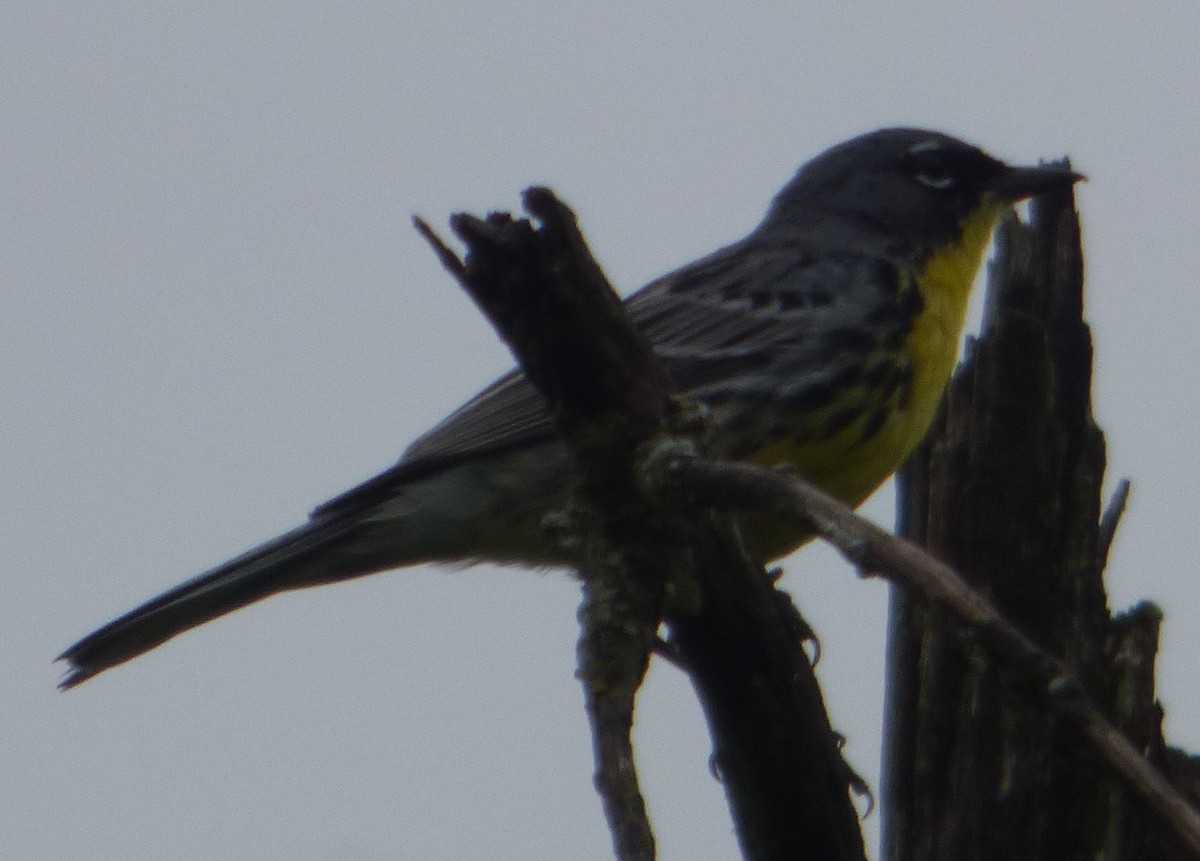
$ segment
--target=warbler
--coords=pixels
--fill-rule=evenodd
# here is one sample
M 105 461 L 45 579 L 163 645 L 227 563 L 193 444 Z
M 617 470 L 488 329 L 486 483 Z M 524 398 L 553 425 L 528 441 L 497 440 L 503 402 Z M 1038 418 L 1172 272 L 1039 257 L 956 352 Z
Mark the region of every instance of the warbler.
M 787 464 L 850 505 L 858 505 L 898 467 L 927 432 L 956 359 L 970 291 L 998 217 L 1017 200 L 1073 184 L 1082 176 L 1062 166 L 1013 167 L 945 133 L 893 127 L 865 134 L 833 147 L 805 164 L 775 198 L 762 222 L 744 238 L 650 283 L 625 301 L 629 316 L 660 353 L 677 390 L 706 409 L 710 454 L 767 465 Z M 325 584 L 424 561 L 490 561 L 538 566 L 570 564 L 569 544 L 542 528 L 547 515 L 565 504 L 575 478 L 572 461 L 540 395 L 518 370 L 505 375 L 410 446 L 395 466 L 315 509 L 306 523 L 155 598 L 75 643 L 59 657 L 70 665 L 61 687 L 71 687 L 205 622 L 282 591 Z M 777 525 L 751 535 L 767 559 L 786 554 L 809 536 Z

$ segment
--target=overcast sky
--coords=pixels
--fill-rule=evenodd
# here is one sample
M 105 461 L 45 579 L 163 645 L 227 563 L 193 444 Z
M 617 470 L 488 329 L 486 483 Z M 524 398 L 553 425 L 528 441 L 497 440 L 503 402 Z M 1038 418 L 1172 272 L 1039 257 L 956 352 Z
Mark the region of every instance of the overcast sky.
M 591 779 L 590 748 L 573 668 L 578 588 L 562 573 L 424 567 L 273 599 L 187 635 L 66 695 L 50 660 L 76 638 L 163 589 L 299 522 L 311 507 L 390 464 L 409 441 L 511 365 L 508 353 L 409 227 L 413 212 L 441 224 L 451 211 L 514 207 L 526 185 L 548 182 L 576 209 L 594 251 L 623 292 L 746 232 L 799 164 L 835 141 L 882 125 L 915 124 L 956 133 L 1016 163 L 1068 154 L 1092 180 L 1080 189 L 1088 267 L 1088 306 L 1097 346 L 1096 414 L 1108 434 L 1111 476 L 1130 476 L 1134 490 L 1108 578 L 1115 608 L 1149 597 L 1167 610 L 1159 681 L 1171 742 L 1200 750 L 1200 580 L 1195 573 L 1200 242 L 1196 238 L 1200 176 L 1200 6 L 1078 3 L 1076 11 L 956 4 L 802 11 L 803 3 L 683 4 L 444 3 L 341 7 L 318 4 L 9 3 L 0 14 L 0 504 L 0 855 L 23 859 L 605 859 L 611 848 Z M 786 584 L 824 640 L 820 677 L 850 760 L 877 785 L 886 591 L 817 546 L 786 560 Z M 694 695 L 680 673 L 656 663 L 639 706 L 637 743 L 664 861 L 731 859 L 737 852 Z M 890 526 L 891 492 L 881 492 L 865 511 Z

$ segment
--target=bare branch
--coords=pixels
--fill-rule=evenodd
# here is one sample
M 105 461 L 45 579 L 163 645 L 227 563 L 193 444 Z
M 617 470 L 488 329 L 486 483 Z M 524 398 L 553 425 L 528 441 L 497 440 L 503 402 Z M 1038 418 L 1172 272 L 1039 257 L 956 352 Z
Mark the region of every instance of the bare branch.
M 498 213 L 482 219 L 462 214 L 453 217 L 452 228 L 470 250 L 463 264 L 423 222 L 416 223 L 445 264 L 501 334 L 552 408 L 559 428 L 577 454 L 583 475 L 582 500 L 572 519 L 582 532 L 584 598 L 580 609 L 579 672 L 592 731 L 596 787 L 603 804 L 618 861 L 653 861 L 656 844 L 638 783 L 631 737 L 634 704 L 662 615 L 662 574 L 633 553 L 611 553 L 604 534 L 643 534 L 637 515 L 619 501 L 636 498 L 631 454 L 642 439 L 661 429 L 670 399 L 665 374 L 652 350 L 624 319 L 623 308 L 583 244 L 571 212 L 543 188 L 526 192 L 526 203 L 542 220 L 542 227 Z
M 679 460 L 662 472 L 664 483 L 700 504 L 767 511 L 814 529 L 864 574 L 879 574 L 917 593 L 924 599 L 945 609 L 995 654 L 1003 657 L 1037 682 L 1047 702 L 1060 714 L 1070 717 L 1096 755 L 1169 826 L 1182 842 L 1200 857 L 1200 815 L 1106 718 L 1084 692 L 1071 666 L 1045 650 L 1005 619 L 989 601 L 970 587 L 960 575 L 913 543 L 898 538 L 854 514 L 847 506 L 797 477 L 745 464 Z
M 672 645 L 693 678 L 714 739 L 715 757 L 745 855 L 753 861 L 782 859 L 863 860 L 862 837 L 849 792 L 849 780 L 808 659 L 762 565 L 749 561 L 730 519 L 666 504 L 645 481 L 645 452 L 694 450 L 693 440 L 683 433 L 665 370 L 588 253 L 571 212 L 546 189 L 530 189 L 524 200 L 541 225 L 503 215 L 453 217 L 451 226 L 469 249 L 461 268 L 438 240 L 434 249 L 511 346 L 525 372 L 548 401 L 558 429 L 576 458 L 580 478 L 570 519 L 580 537 L 584 599 L 580 612 L 579 668 L 594 739 L 596 779 L 620 859 L 652 859 L 653 839 L 639 792 L 629 736 L 635 697 L 661 620 L 667 619 Z

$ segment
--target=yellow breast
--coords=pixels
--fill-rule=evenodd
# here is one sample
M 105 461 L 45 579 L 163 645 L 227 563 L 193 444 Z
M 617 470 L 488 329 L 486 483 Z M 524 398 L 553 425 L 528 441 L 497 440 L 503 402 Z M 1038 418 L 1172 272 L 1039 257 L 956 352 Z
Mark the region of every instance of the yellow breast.
M 906 344 L 914 372 L 911 402 L 904 411 L 903 423 L 908 431 L 898 452 L 899 458 L 889 472 L 897 468 L 923 438 L 936 412 L 946 385 L 956 363 L 971 291 L 998 217 L 1006 207 L 1002 205 L 983 206 L 964 222 L 960 239 L 931 256 L 916 280 L 924 303 L 924 310 L 916 319 Z
M 912 372 L 909 394 L 902 404 L 897 398 L 883 425 L 865 440 L 858 422 L 837 434 L 799 447 L 794 441 L 782 440 L 763 449 L 752 460 L 765 465 L 790 463 L 811 481 L 852 506 L 857 506 L 899 467 L 927 433 L 957 359 L 971 290 L 1002 206 L 985 206 L 963 223 L 960 239 L 931 256 L 920 271 L 913 274 L 924 305 L 902 347 Z M 786 553 L 809 537 L 768 518 L 752 518 L 748 525 L 763 551 L 772 558 Z

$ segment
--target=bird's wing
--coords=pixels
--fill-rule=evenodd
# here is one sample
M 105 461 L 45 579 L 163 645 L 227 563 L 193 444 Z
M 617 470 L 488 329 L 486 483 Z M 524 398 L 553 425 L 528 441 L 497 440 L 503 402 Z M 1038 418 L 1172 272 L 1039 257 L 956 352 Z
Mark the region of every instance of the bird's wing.
M 657 348 L 678 391 L 701 389 L 734 373 L 764 367 L 779 348 L 813 342 L 812 334 L 856 329 L 846 317 L 865 304 L 846 294 L 848 285 L 873 281 L 850 269 L 866 265 L 891 266 L 883 261 L 864 262 L 862 255 L 808 254 L 789 243 L 756 241 L 753 236 L 648 284 L 625 301 L 632 320 Z M 313 517 L 336 516 L 364 510 L 389 497 L 396 487 L 455 463 L 552 439 L 556 433 L 544 399 L 521 372 L 514 370 L 491 385 L 416 441 L 393 467 L 315 509 Z

